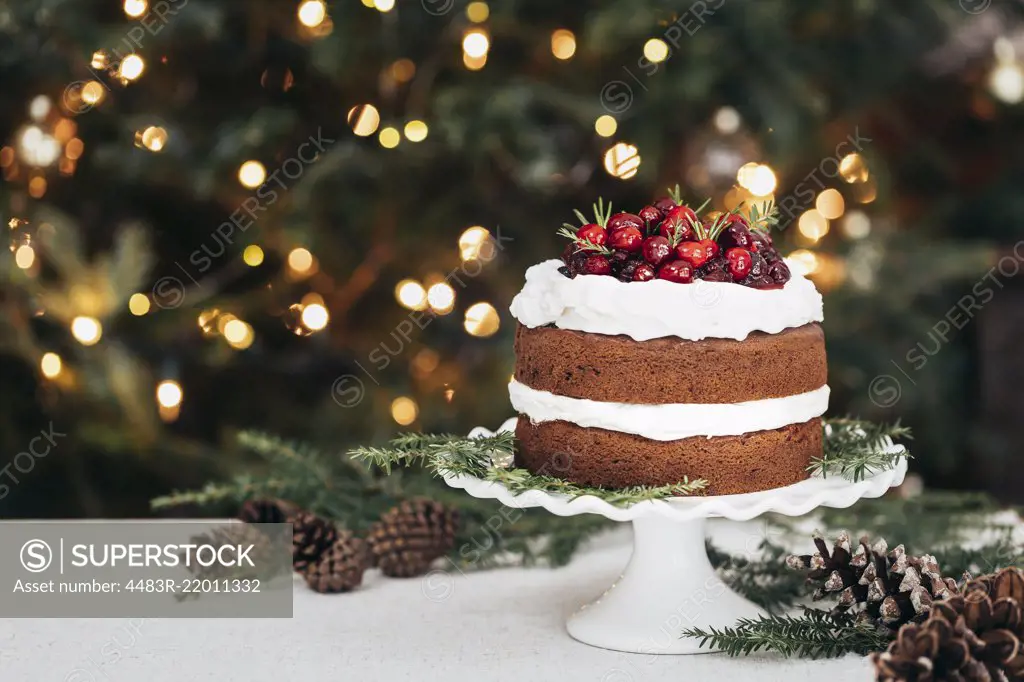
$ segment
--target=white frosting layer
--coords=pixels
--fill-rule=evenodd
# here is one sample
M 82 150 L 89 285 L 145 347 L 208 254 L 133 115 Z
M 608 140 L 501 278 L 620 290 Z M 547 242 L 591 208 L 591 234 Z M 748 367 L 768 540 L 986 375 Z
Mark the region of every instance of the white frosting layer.
M 780 289 L 759 290 L 727 282 L 707 282 L 700 280 L 688 285 L 661 280 L 625 283 L 608 276 L 581 276 L 571 279 L 558 272 L 562 261 L 550 260 L 530 267 L 526 273 L 526 285 L 513 301 L 510 309 L 514 317 L 524 325 L 531 328 L 552 324 L 560 328 L 609 335 L 627 335 L 638 341 L 671 336 L 689 340 L 709 338 L 743 339 L 753 331 L 776 333 L 823 319 L 822 299 L 811 281 L 794 272 L 792 279 Z
M 584 427 L 599 428 L 637 435 L 654 440 L 668 441 L 697 436 L 727 436 L 780 428 L 787 425 L 802 423 L 823 414 L 827 409 L 830 390 L 827 385 L 813 391 L 791 396 L 728 404 L 632 404 L 604 402 L 566 397 L 534 389 L 514 380 L 509 385 L 511 403 L 519 413 L 527 415 L 534 422 L 562 420 Z

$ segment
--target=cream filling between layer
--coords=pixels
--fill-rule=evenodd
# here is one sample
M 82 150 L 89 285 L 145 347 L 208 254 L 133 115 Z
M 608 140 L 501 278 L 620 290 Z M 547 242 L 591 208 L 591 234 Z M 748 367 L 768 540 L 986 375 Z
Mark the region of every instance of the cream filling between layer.
M 781 289 L 760 290 L 732 283 L 698 281 L 688 284 L 657 280 L 624 283 L 611 276 L 580 276 L 570 279 L 558 272 L 561 260 L 549 260 L 527 268 L 525 286 L 515 297 L 510 308 L 512 315 L 522 324 L 531 328 L 552 324 L 559 328 L 608 335 L 627 335 L 638 341 L 674 336 L 684 339 L 725 338 L 742 340 L 755 330 L 772 334 L 823 319 L 822 298 L 811 281 L 796 273 Z
M 740 435 L 756 431 L 777 429 L 787 425 L 802 423 L 826 413 L 830 390 L 827 384 L 813 391 L 790 396 L 727 404 L 633 404 L 605 402 L 567 397 L 535 389 L 513 380 L 509 385 L 510 402 L 518 412 L 526 415 L 534 422 L 562 420 L 586 427 L 629 433 L 657 441 L 669 441 L 698 436 L 714 437 Z

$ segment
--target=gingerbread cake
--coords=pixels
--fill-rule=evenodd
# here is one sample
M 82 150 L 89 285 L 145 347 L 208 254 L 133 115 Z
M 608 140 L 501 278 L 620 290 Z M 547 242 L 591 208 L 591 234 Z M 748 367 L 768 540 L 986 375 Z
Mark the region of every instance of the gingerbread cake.
M 511 312 L 518 321 L 515 339 L 516 370 L 508 392 L 518 414 L 516 465 L 590 486 L 615 487 L 668 484 L 700 478 L 708 480 L 707 494 L 735 494 L 785 486 L 806 478 L 808 464 L 823 451 L 821 417 L 827 407 L 829 393 L 822 321 L 822 300 L 811 281 L 792 271 L 774 248 L 770 235 L 775 213 L 756 208 L 749 212 L 714 213 L 701 217 L 674 196 L 634 213 L 614 214 L 599 201 L 592 222 L 577 212 L 582 225 L 561 230 L 572 241 L 561 258 L 528 268 L 525 286 L 512 303 Z

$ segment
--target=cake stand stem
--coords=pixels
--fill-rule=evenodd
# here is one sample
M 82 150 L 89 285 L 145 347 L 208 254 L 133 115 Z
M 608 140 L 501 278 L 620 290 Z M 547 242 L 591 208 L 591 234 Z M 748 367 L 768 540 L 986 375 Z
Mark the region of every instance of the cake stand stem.
M 705 653 L 710 650 L 698 648 L 699 640 L 679 637 L 682 629 L 731 626 L 740 618 L 756 617 L 762 612 L 753 604 L 730 590 L 715 573 L 707 556 L 705 544 L 705 519 L 678 521 L 657 517 L 633 520 L 634 546 L 632 557 L 619 579 L 597 600 L 583 607 L 568 619 L 567 630 L 572 637 L 584 643 L 603 648 L 634 653 L 665 654 Z

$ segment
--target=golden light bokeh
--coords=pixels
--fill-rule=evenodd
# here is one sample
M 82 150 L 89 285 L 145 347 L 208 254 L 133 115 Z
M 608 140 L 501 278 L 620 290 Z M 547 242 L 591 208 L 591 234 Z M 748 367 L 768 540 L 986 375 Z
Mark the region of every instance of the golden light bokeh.
M 327 15 L 327 10 L 326 6 L 322 0 L 304 0 L 299 6 L 297 10 L 297 16 L 300 23 L 309 28 L 314 28 L 320 25 L 325 19 Z
M 127 81 L 133 81 L 138 79 L 143 73 L 145 69 L 145 62 L 138 54 L 130 54 L 123 59 L 119 66 L 118 75 L 123 79 Z
M 88 81 L 82 88 L 80 95 L 82 101 L 90 106 L 95 105 L 101 102 L 105 95 L 105 88 L 99 81 Z
M 252 267 L 256 267 L 260 265 L 264 262 L 265 255 L 263 249 L 257 245 L 253 244 L 246 247 L 243 252 L 243 261 L 248 265 Z
M 669 55 L 669 49 L 667 44 L 662 40 L 658 38 L 651 38 L 645 44 L 643 50 L 644 55 L 651 63 L 659 63 L 665 60 Z
M 381 12 L 389 12 L 394 8 L 395 4 L 395 0 L 373 0 L 373 4 L 374 8 Z
M 71 332 L 74 338 L 80 343 L 85 346 L 91 346 L 97 343 L 102 336 L 102 326 L 98 319 L 88 316 L 76 316 L 71 323 Z
M 470 335 L 480 337 L 488 337 L 497 332 L 500 326 L 500 318 L 496 310 L 489 302 L 479 302 L 471 306 L 466 310 L 464 320 L 464 328 Z
M 37 175 L 30 180 L 28 187 L 29 195 L 34 198 L 39 199 L 45 194 L 48 185 L 46 179 L 41 175 Z
M 715 127 L 720 133 L 727 134 L 735 133 L 739 128 L 741 124 L 741 118 L 739 113 L 735 108 L 728 106 L 719 108 L 714 117 L 713 122 Z
M 823 216 L 817 209 L 811 209 L 802 213 L 798 220 L 798 230 L 802 236 L 815 243 L 828 234 L 830 228 L 828 219 Z
M 62 372 L 62 361 L 59 355 L 53 352 L 47 352 L 42 357 L 40 361 L 40 370 L 45 377 L 51 379 L 55 378 Z
M 148 4 L 146 0 L 124 0 L 123 8 L 126 15 L 131 18 L 138 18 L 145 14 L 148 8 Z
M 855 210 L 848 212 L 842 224 L 842 231 L 849 239 L 862 239 L 868 236 L 871 230 L 871 221 L 867 214 L 859 210 Z
M 485 54 L 479 57 L 472 57 L 465 53 L 463 53 L 463 63 L 468 70 L 475 71 L 483 69 L 487 62 L 487 55 Z
M 481 29 L 472 29 L 465 33 L 462 43 L 463 50 L 466 56 L 473 58 L 479 58 L 483 57 L 488 53 L 490 45 L 490 41 L 487 33 Z
M 50 112 L 52 108 L 52 103 L 49 97 L 45 95 L 38 95 L 31 100 L 28 109 L 30 117 L 37 121 L 43 121 Z
M 165 408 L 173 408 L 179 406 L 183 399 L 183 391 L 179 383 L 173 380 L 168 379 L 160 382 L 156 389 L 156 398 L 159 405 Z
M 407 122 L 404 129 L 404 133 L 407 139 L 412 142 L 422 142 L 428 135 L 428 127 L 426 123 L 420 120 L 412 120 Z
M 223 326 L 222 334 L 229 345 L 238 350 L 243 350 L 249 348 L 252 344 L 254 340 L 254 334 L 251 326 L 243 321 L 236 318 L 231 318 Z
M 617 121 L 613 116 L 605 114 L 598 117 L 595 121 L 595 130 L 597 134 L 603 137 L 611 137 L 617 130 Z
M 772 194 L 776 188 L 777 180 L 773 170 L 768 165 L 751 162 L 743 165 L 737 172 L 737 181 L 740 186 L 746 189 L 755 196 L 762 196 Z
M 238 180 L 245 188 L 254 189 L 260 187 L 266 179 L 266 170 L 263 164 L 255 160 L 250 160 L 243 163 L 238 170 Z
M 160 152 L 166 144 L 168 137 L 167 131 L 163 128 L 158 126 L 150 126 L 140 133 L 138 138 L 142 146 L 154 152 Z
M 395 288 L 395 295 L 396 299 L 402 306 L 412 310 L 425 310 L 428 306 L 427 297 L 427 293 L 422 284 L 412 279 L 406 279 L 399 282 Z
M 16 266 L 23 270 L 27 270 L 32 267 L 36 259 L 35 250 L 30 244 L 23 244 L 18 246 L 14 253 L 14 258 Z
M 313 331 L 318 331 L 324 329 L 327 325 L 329 321 L 329 313 L 325 306 L 319 303 L 312 303 L 303 308 L 301 314 L 301 321 L 307 328 Z
M 869 172 L 864 158 L 858 152 L 845 155 L 840 161 L 839 166 L 839 173 L 847 183 L 859 183 L 867 181 L 869 177 Z
M 391 415 L 395 422 L 403 426 L 407 426 L 415 422 L 418 416 L 418 405 L 413 399 L 405 396 L 401 396 L 393 400 L 391 406 Z
M 392 63 L 389 69 L 391 77 L 397 82 L 402 83 L 410 81 L 414 76 L 416 72 L 416 68 L 415 64 L 411 59 L 403 58 Z
M 845 210 L 845 203 L 842 194 L 834 188 L 830 188 L 823 191 L 817 196 L 815 204 L 816 209 L 821 215 L 830 220 L 836 219 L 842 216 Z
M 567 29 L 556 29 L 551 35 L 551 49 L 553 56 L 561 60 L 570 60 L 574 55 L 577 48 L 576 38 L 573 32 Z
M 814 252 L 805 249 L 801 249 L 792 252 L 787 258 L 787 262 L 791 267 L 794 273 L 804 275 L 809 275 L 814 273 L 818 267 L 818 257 Z
M 134 293 L 129 299 L 128 303 L 129 311 L 136 316 L 142 316 L 148 313 L 151 308 L 151 301 L 147 295 L 140 293 Z
M 382 129 L 379 134 L 379 142 L 381 146 L 388 149 L 392 149 L 398 146 L 401 140 L 401 136 L 397 128 L 389 126 Z
M 612 176 L 624 180 L 629 179 L 637 175 L 641 162 L 641 158 L 636 146 L 620 141 L 607 150 L 604 155 L 604 169 Z
M 989 90 L 998 99 L 1007 104 L 1016 104 L 1024 100 L 1024 71 L 1019 63 L 1015 61 L 1006 61 L 995 66 L 989 74 L 988 83 Z
M 473 226 L 464 231 L 459 237 L 458 244 L 460 252 L 460 256 L 463 261 L 478 260 L 486 247 L 490 250 L 485 254 L 488 258 L 493 255 L 493 245 L 489 231 L 481 226 Z
M 489 5 L 485 2 L 479 1 L 469 2 L 466 8 L 466 17 L 472 22 L 477 23 L 481 23 L 487 20 L 489 16 Z
M 313 266 L 314 262 L 314 258 L 311 252 L 307 249 L 303 247 L 296 247 L 290 251 L 287 257 L 288 266 L 296 273 L 303 273 L 309 271 Z
M 380 121 L 380 116 L 378 110 L 371 104 L 363 104 L 352 107 L 349 111 L 347 117 L 347 121 L 356 135 L 365 137 L 373 134 L 378 128 Z
M 430 307 L 434 312 L 442 315 L 450 313 L 454 307 L 456 295 L 454 289 L 446 282 L 439 282 L 429 287 L 427 291 L 427 301 Z

